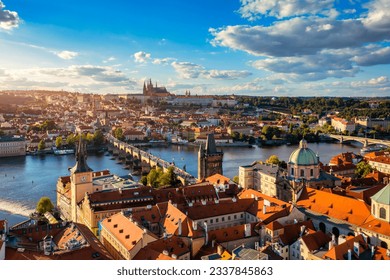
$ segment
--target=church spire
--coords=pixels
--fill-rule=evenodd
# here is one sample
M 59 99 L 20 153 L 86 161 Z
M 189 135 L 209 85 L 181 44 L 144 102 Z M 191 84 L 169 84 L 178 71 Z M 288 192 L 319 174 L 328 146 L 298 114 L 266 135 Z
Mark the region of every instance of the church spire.
M 92 169 L 88 166 L 87 162 L 86 158 L 87 160 L 86 144 L 85 144 L 81 133 L 76 153 L 76 163 L 74 167 L 70 169 L 71 173 L 79 173 L 92 171 Z

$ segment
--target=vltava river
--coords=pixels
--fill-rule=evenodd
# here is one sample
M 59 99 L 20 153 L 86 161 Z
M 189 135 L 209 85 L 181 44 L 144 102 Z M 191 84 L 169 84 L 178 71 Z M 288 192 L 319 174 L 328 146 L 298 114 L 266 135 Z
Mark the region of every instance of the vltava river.
M 58 177 L 69 175 L 68 168 L 73 166 L 75 162 L 74 155 L 65 155 L 61 156 L 49 155 L 44 156 L 31 156 L 0 159 L 0 219 L 8 218 L 11 225 L 21 221 L 33 211 L 40 197 L 45 196 L 50 197 L 54 204 L 56 202 L 56 184 Z M 223 164 L 223 172 L 225 176 L 232 178 L 238 174 L 238 167 L 242 165 L 247 165 L 257 160 L 265 160 L 271 155 L 276 155 L 282 160 L 287 161 L 292 152 L 298 146 L 284 146 L 271 147 L 235 148 L 231 147 L 227 148 L 222 148 L 224 153 Z M 198 148 L 194 147 L 178 146 L 172 145 L 167 147 L 154 147 L 148 148 L 148 151 L 155 155 L 168 161 L 174 162 L 176 166 L 182 168 L 185 164 L 187 172 L 197 177 L 197 156 Z M 308 146 L 315 152 L 318 153 L 322 162 L 326 165 L 332 156 L 340 153 L 349 151 L 359 153 L 360 151 L 360 146 L 343 145 L 335 143 L 315 143 Z M 116 174 L 120 176 L 126 176 L 129 172 L 122 164 L 118 164 L 116 160 L 112 160 L 111 156 L 101 155 L 89 155 L 88 160 L 89 165 L 94 171 L 109 169 L 112 174 Z

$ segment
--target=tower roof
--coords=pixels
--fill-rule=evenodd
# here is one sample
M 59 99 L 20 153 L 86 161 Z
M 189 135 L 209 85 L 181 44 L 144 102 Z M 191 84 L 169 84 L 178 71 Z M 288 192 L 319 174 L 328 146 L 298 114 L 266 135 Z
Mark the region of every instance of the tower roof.
M 207 135 L 206 148 L 206 154 L 215 154 L 217 153 L 216 146 L 215 142 L 214 135 L 215 134 L 211 133 Z
M 374 195 L 370 199 L 378 203 L 386 205 L 390 205 L 390 183 L 387 185 Z
M 88 166 L 87 162 L 87 158 L 86 145 L 83 139 L 81 134 L 80 137 L 80 138 L 76 152 L 76 162 L 75 166 L 70 169 L 71 173 L 79 173 L 92 171 L 92 169 Z

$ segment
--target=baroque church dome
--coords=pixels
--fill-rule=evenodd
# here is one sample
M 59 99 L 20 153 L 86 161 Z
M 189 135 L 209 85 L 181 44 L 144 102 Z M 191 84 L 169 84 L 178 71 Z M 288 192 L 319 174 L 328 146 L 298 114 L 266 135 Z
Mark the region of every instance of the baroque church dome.
M 307 147 L 307 141 L 304 139 L 302 139 L 299 144 L 299 148 L 292 152 L 289 159 L 289 164 L 294 165 L 302 166 L 313 165 L 318 165 L 319 161 L 318 157 L 311 149 Z

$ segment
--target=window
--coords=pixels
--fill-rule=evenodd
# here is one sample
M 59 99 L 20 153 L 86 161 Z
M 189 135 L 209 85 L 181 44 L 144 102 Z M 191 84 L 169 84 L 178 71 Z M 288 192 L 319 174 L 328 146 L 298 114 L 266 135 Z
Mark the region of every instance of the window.
M 300 176 L 303 177 L 304 177 L 304 170 L 302 168 L 300 171 Z
M 384 219 L 386 219 L 386 209 L 382 207 L 379 209 L 379 218 Z
M 310 169 L 310 176 L 313 177 L 314 175 L 314 170 L 312 169 Z
M 291 168 L 291 176 L 294 176 L 294 168 Z

